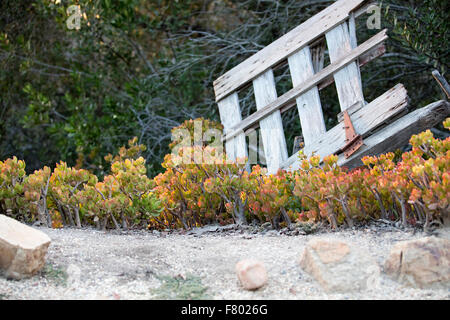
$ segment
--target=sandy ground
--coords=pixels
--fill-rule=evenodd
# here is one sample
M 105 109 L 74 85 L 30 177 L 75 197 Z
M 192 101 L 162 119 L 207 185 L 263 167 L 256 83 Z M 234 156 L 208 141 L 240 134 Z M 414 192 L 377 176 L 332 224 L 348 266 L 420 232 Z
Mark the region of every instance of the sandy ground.
M 68 229 L 54 230 L 38 227 L 42 231 L 49 235 L 52 240 L 47 256 L 47 264 L 41 273 L 30 279 L 18 281 L 10 280 L 0 277 L 0 299 L 277 299 L 439 299 L 450 300 L 450 290 L 424 290 L 408 288 L 391 280 L 381 272 L 379 286 L 365 291 L 340 294 L 327 293 L 322 290 L 318 283 L 300 269 L 298 262 L 306 242 L 313 237 L 324 237 L 345 240 L 364 249 L 382 267 L 392 245 L 400 241 L 415 239 L 428 236 L 422 232 L 402 231 L 395 228 L 385 229 L 374 226 L 336 232 L 326 231 L 307 235 L 287 236 L 274 231 L 261 234 L 242 230 L 222 232 L 193 232 L 185 234 L 173 234 L 145 231 L 103 232 L 92 229 Z M 267 269 L 269 277 L 268 285 L 255 292 L 242 290 L 235 273 L 235 264 L 243 258 L 254 258 L 263 262 Z

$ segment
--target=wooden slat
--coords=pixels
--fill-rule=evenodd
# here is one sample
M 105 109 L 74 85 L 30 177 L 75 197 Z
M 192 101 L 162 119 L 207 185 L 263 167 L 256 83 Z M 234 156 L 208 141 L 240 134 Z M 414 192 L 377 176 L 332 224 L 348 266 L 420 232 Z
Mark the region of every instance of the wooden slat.
M 363 54 L 368 52 L 376 47 L 388 38 L 386 34 L 387 29 L 382 31 L 353 50 L 347 55 L 338 61 L 332 63 L 311 77 L 300 85 L 295 87 L 268 105 L 254 113 L 229 130 L 223 140 L 228 140 L 237 134 L 250 127 L 255 123 L 259 121 L 273 112 L 282 108 L 292 102 L 299 96 L 309 90 L 353 61 Z
M 218 104 L 221 121 L 224 127 L 224 133 L 237 124 L 242 121 L 241 110 L 240 110 L 238 94 L 234 93 L 221 101 Z M 232 161 L 236 161 L 237 158 L 241 158 L 248 157 L 246 145 L 246 141 L 244 132 L 242 131 L 236 135 L 233 139 L 228 140 L 225 145 L 226 149 L 227 160 Z
M 324 65 L 326 45 L 325 41 L 321 41 L 321 43 L 320 43 L 314 47 L 310 46 L 311 53 L 313 65 L 314 72 L 316 73 L 323 69 Z
M 353 155 L 347 159 L 342 155 L 338 158 L 338 164 L 349 168 L 353 168 L 362 165 L 361 158 L 365 156 L 374 156 L 393 151 L 407 145 L 412 135 L 417 134 L 435 126 L 445 120 L 450 114 L 450 103 L 442 100 L 429 105 L 404 116 L 373 134 L 364 140 L 364 145 Z
M 326 131 L 322 108 L 319 93 L 317 86 L 313 86 L 310 90 L 299 96 L 296 100 L 298 110 L 305 144 L 309 144 Z M 288 60 L 293 86 L 295 87 L 300 85 L 306 81 L 314 74 L 314 69 L 310 49 L 308 45 L 298 52 L 290 56 Z
M 283 162 L 287 160 L 288 156 L 282 121 L 280 111 L 276 110 L 275 112 L 260 121 L 260 125 L 264 149 L 268 172 L 269 174 L 277 172 Z M 270 69 L 254 80 L 253 82 L 256 104 L 258 110 L 262 109 L 273 101 L 277 99 L 277 95 L 273 71 Z
M 357 47 L 357 43 L 356 28 L 355 14 L 353 11 L 350 15 L 349 22 L 349 29 L 350 41 L 352 49 L 356 48 Z
M 364 101 L 363 93 L 361 83 L 361 78 L 357 62 L 353 62 L 351 63 L 334 74 L 335 84 L 337 89 L 340 105 L 342 111 L 359 101 Z M 330 31 L 326 33 L 326 38 L 331 62 L 337 61 L 352 51 L 352 47 L 347 23 L 344 22 Z
M 367 52 L 363 54 L 357 59 L 359 63 L 360 68 L 364 66 L 370 62 L 383 55 L 386 53 L 386 48 L 383 42 L 381 44 Z M 314 69 L 316 73 L 323 69 L 322 61 L 317 61 L 317 64 L 315 59 L 316 55 L 315 49 L 318 49 L 310 47 L 313 60 Z M 334 78 L 332 75 L 320 82 L 317 86 L 319 91 L 325 88 L 334 83 Z M 274 71 L 280 68 L 284 67 L 288 64 L 287 59 L 276 65 L 273 69 Z M 246 88 L 252 84 L 247 84 L 241 88 L 241 90 Z M 313 45 L 316 46 L 322 41 L 319 41 Z M 292 106 L 295 105 L 294 101 Z M 290 107 L 286 109 L 287 111 Z
M 350 13 L 349 24 L 349 32 L 351 47 L 352 49 L 356 48 L 358 44 L 357 40 L 356 29 L 356 17 L 355 12 L 351 12 L 353 13 Z M 362 92 L 363 85 L 362 87 L 362 82 L 360 68 L 361 63 L 359 61 L 359 57 L 356 63 L 357 68 L 357 72 L 359 75 L 359 81 Z M 366 104 L 365 100 L 364 103 Z
M 386 48 L 384 44 L 382 43 L 370 51 L 360 56 L 359 61 L 360 68 L 364 66 L 375 59 L 385 54 Z M 333 76 L 329 76 L 317 85 L 319 91 L 334 83 L 334 79 Z M 289 110 L 293 107 L 297 105 L 295 100 L 283 106 L 280 110 L 281 114 Z M 250 126 L 246 131 L 253 129 L 257 129 L 259 126 L 259 122 L 256 122 Z
M 267 166 L 267 162 L 266 160 L 264 148 L 262 134 L 261 135 L 261 130 L 259 130 L 259 137 L 258 144 L 259 152 L 258 150 L 259 163 L 264 166 Z
M 365 3 L 365 0 L 339 0 L 291 31 L 269 45 L 223 75 L 214 82 L 214 88 L 217 102 L 249 82 L 287 57 L 307 45 L 311 42 L 347 19 L 351 11 Z
M 407 92 L 403 85 L 399 84 L 381 96 L 362 108 L 358 107 L 348 109 L 349 114 L 356 132 L 365 138 L 369 133 L 382 125 L 392 118 L 406 110 L 408 102 Z M 308 157 L 313 154 L 318 155 L 322 158 L 329 155 L 338 153 L 345 145 L 345 131 L 343 123 L 340 123 L 324 134 L 311 145 L 304 147 L 304 152 Z M 296 154 L 291 157 L 283 164 L 282 168 L 295 170 L 299 168 L 298 156 Z
M 383 55 L 386 51 L 385 45 L 383 44 L 382 44 L 370 52 L 364 55 L 361 55 L 358 60 L 359 60 L 359 67 L 365 66 L 367 64 L 371 61 Z M 319 91 L 325 88 L 334 83 L 334 77 L 330 76 L 317 85 L 319 86 L 318 87 Z
M 384 44 L 385 43 L 382 43 L 375 48 L 369 52 L 365 54 L 360 56 L 358 60 L 359 60 L 359 66 L 360 68 L 364 66 L 373 60 L 385 54 L 386 52 L 386 48 Z

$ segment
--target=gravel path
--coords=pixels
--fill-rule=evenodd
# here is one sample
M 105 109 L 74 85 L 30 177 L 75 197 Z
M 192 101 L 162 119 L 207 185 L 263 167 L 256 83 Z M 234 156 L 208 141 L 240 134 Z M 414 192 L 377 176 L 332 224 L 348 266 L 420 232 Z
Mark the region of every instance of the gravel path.
M 322 232 L 308 235 L 288 236 L 272 232 L 257 234 L 243 230 L 223 232 L 199 232 L 183 234 L 174 234 L 140 231 L 118 232 L 114 231 L 104 232 L 91 229 L 63 229 L 57 230 L 38 228 L 52 238 L 47 257 L 47 264 L 40 274 L 30 279 L 19 281 L 11 281 L 0 277 L 0 299 L 167 299 L 171 298 L 184 299 L 189 298 L 212 299 L 418 299 L 450 299 L 450 290 L 419 290 L 405 287 L 381 275 L 379 288 L 357 293 L 326 294 L 317 283 L 300 269 L 298 262 L 306 242 L 313 237 L 335 238 L 348 241 L 364 249 L 382 266 L 393 244 L 399 241 L 415 239 L 427 236 L 420 232 L 381 229 L 372 227 L 334 232 Z M 255 258 L 265 263 L 270 280 L 265 287 L 255 292 L 244 291 L 240 286 L 234 271 L 235 264 L 243 258 Z

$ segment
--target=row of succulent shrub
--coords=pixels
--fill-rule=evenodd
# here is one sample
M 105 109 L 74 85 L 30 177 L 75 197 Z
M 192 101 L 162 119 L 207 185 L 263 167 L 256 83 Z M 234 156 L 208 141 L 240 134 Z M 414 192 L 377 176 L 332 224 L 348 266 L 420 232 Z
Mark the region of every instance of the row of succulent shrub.
M 322 159 L 314 155 L 308 159 L 300 152 L 301 169 L 292 172 L 280 171 L 274 175 L 267 175 L 264 168 L 255 165 L 251 172 L 246 172 L 244 164 L 228 163 L 212 148 L 205 145 L 178 149 L 178 155 L 193 154 L 198 151 L 210 155 L 210 161 L 203 163 L 177 164 L 172 153 L 167 155 L 163 164 L 166 171 L 151 179 L 147 176 L 144 158 L 138 157 L 145 147 L 136 144 L 136 139 L 130 140 L 128 148 L 122 147 L 117 157 L 108 156 L 107 160 L 111 162 L 111 173 L 101 181 L 87 170 L 68 167 L 63 161 L 52 170 L 46 167 L 27 176 L 24 162 L 15 158 L 0 162 L 0 212 L 28 222 L 38 220 L 45 225 L 54 227 L 94 225 L 101 229 L 146 227 L 158 229 L 175 228 L 189 228 L 214 223 L 226 224 L 231 223 L 246 224 L 252 222 L 264 223 L 269 222 L 276 228 L 284 227 L 298 221 L 324 222 L 335 228 L 344 224 L 350 226 L 376 219 L 399 221 L 404 225 L 422 225 L 426 227 L 435 222 L 439 223 L 448 218 L 450 207 L 450 138 L 443 140 L 435 139 L 429 130 L 411 138 L 412 150 L 401 155 L 400 160 L 392 153 L 362 159 L 364 166 L 352 171 L 337 165 L 337 156 L 332 155 Z M 179 127 L 192 131 L 192 119 Z M 206 122 L 206 127 L 220 128 L 220 124 Z M 443 124 L 450 129 L 450 118 Z
M 146 226 L 151 215 L 156 215 L 160 213 L 160 206 L 157 197 L 152 194 L 154 182 L 146 174 L 145 159 L 135 156 L 144 149 L 136 144 L 136 138 L 129 142 L 129 149 L 123 147 L 115 158 L 107 157 L 111 163 L 111 174 L 104 177 L 102 182 L 87 170 L 68 167 L 65 162 L 59 162 L 52 171 L 48 166 L 28 176 L 25 173 L 25 163 L 15 157 L 0 163 L 0 212 L 26 222 L 32 222 L 38 220 L 45 225 L 53 227 L 95 225 L 102 230 L 110 226 L 117 228 L 125 228 L 139 226 Z

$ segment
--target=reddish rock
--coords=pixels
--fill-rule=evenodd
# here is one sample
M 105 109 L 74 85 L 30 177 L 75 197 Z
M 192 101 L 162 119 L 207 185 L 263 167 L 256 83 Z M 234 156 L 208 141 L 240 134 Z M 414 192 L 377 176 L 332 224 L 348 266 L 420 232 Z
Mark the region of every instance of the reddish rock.
M 262 287 L 266 284 L 268 279 L 266 270 L 264 266 L 261 262 L 252 260 L 244 260 L 237 263 L 236 268 L 236 272 L 239 280 L 243 287 L 247 290 L 256 290 Z

